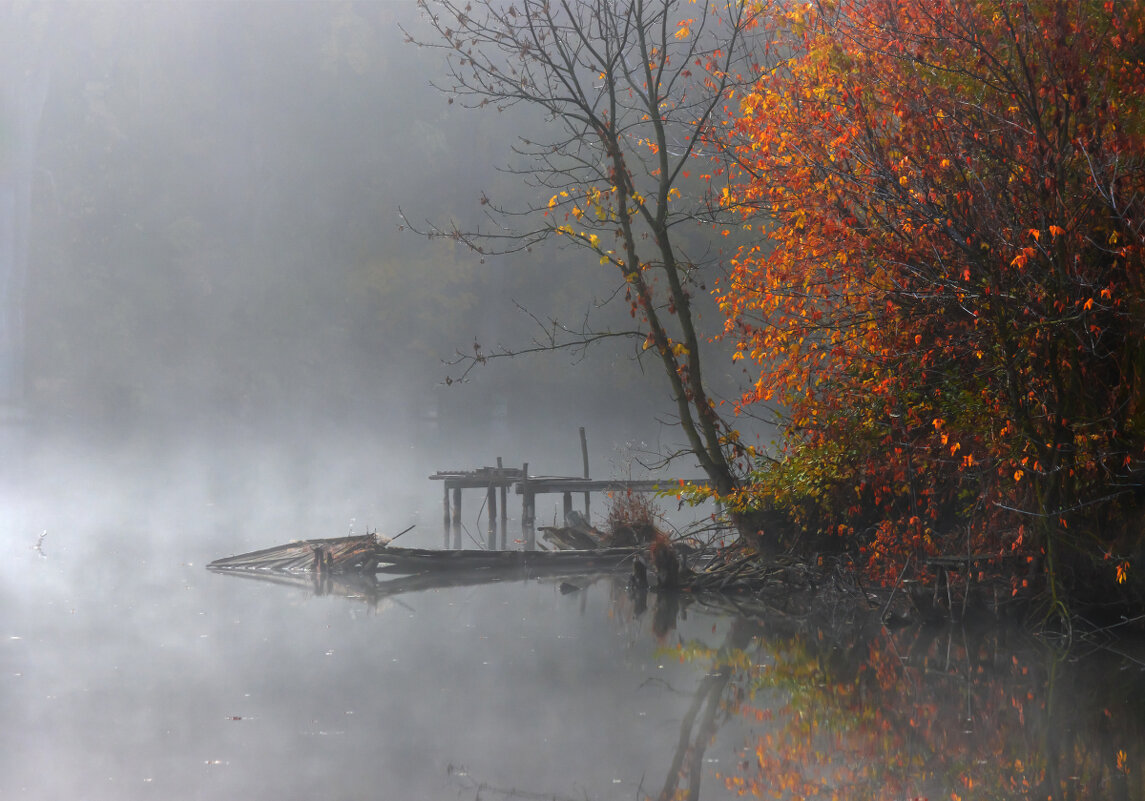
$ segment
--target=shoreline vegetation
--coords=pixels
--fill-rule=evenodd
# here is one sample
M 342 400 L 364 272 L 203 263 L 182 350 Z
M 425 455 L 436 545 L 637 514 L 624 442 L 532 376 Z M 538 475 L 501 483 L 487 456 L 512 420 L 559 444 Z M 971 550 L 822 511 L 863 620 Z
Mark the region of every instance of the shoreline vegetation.
M 790 605 L 852 607 L 853 612 L 891 628 L 913 625 L 960 625 L 980 623 L 1014 623 L 1069 639 L 1076 634 L 1088 638 L 1114 632 L 1139 635 L 1145 631 L 1145 611 L 1128 605 L 1076 606 L 1068 616 L 1045 615 L 1045 599 L 1031 586 L 1016 592 L 1009 575 L 997 568 L 997 560 L 991 554 L 973 554 L 962 557 L 930 557 L 912 572 L 909 558 L 891 584 L 870 583 L 856 559 L 827 540 L 817 540 L 823 551 L 794 548 L 784 552 L 767 552 L 735 537 L 733 527 L 717 528 L 707 544 L 689 533 L 670 536 L 660 528 L 661 514 L 648 497 L 629 492 L 612 495 L 603 531 L 580 520 L 560 528 L 543 529 L 546 539 L 563 547 L 598 548 L 619 545 L 643 545 L 647 548 L 629 577 L 629 587 L 702 597 L 763 602 L 768 608 L 782 608 Z M 731 535 L 729 544 L 721 544 L 720 533 Z

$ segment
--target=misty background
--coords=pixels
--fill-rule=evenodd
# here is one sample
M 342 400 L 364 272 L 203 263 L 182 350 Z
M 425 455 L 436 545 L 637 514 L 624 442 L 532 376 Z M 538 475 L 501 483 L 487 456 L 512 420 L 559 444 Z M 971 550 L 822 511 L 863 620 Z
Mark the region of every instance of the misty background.
M 647 616 L 629 631 L 612 626 L 615 589 L 603 584 L 571 599 L 550 583 L 519 581 L 370 605 L 216 575 L 203 567 L 215 558 L 299 539 L 414 529 L 401 544 L 443 547 L 441 487 L 428 473 L 503 462 L 541 474 L 581 474 L 579 426 L 586 427 L 594 477 L 642 473 L 632 454 L 673 448 L 664 379 L 641 369 L 625 346 L 493 362 L 451 387 L 442 360 L 473 345 L 528 344 L 537 331 L 518 305 L 577 324 L 610 287 L 577 253 L 554 248 L 512 259 L 481 259 L 452 243 L 401 231 L 400 206 L 412 220 L 475 222 L 482 194 L 533 201 L 518 179 L 499 172 L 514 134 L 544 128 L 543 119 L 464 111 L 429 85 L 441 72 L 441 54 L 405 43 L 398 25 L 420 29 L 415 2 L 183 2 L 0 2 L 0 711 L 0 796 L 7 798 L 265 798 L 330 791 L 333 775 L 346 798 L 456 794 L 458 761 L 474 764 L 485 778 L 552 788 L 639 782 L 651 759 L 664 774 L 674 748 L 678 701 L 663 708 L 648 673 L 690 679 L 691 666 L 660 665 Z M 482 544 L 480 493 L 468 493 L 464 512 L 465 548 Z M 562 687 L 597 691 L 536 712 L 558 675 Z M 553 521 L 562 498 L 553 495 L 536 509 L 541 525 Z M 628 320 L 622 307 L 602 310 L 599 326 Z M 717 623 L 693 616 L 704 633 Z M 622 732 L 626 747 L 601 732 Z
M 537 325 L 515 305 L 577 325 L 590 310 L 600 326 L 625 326 L 626 308 L 594 309 L 594 296 L 607 294 L 615 280 L 574 252 L 551 248 L 517 257 L 480 259 L 460 246 L 400 231 L 399 206 L 414 221 L 478 221 L 482 193 L 508 202 L 533 199 L 519 178 L 502 173 L 513 137 L 545 123 L 532 114 L 469 111 L 453 105 L 429 84 L 441 74 L 441 53 L 405 43 L 398 25 L 420 31 L 414 2 L 187 2 L 55 3 L 13 10 L 8 21 L 35 34 L 22 50 L 24 81 L 46 88 L 34 140 L 26 285 L 23 300 L 24 398 L 30 439 L 84 441 L 102 448 L 180 448 L 208 437 L 284 444 L 387 430 L 440 452 L 474 440 L 477 449 L 490 450 L 536 426 L 563 430 L 571 469 L 579 465 L 576 426 L 588 425 L 596 457 L 602 444 L 659 438 L 671 408 L 656 364 L 644 375 L 630 344 L 602 344 L 584 357 L 567 353 L 500 361 L 477 370 L 465 386 L 444 386 L 451 370 L 440 362 L 459 349 L 529 344 Z

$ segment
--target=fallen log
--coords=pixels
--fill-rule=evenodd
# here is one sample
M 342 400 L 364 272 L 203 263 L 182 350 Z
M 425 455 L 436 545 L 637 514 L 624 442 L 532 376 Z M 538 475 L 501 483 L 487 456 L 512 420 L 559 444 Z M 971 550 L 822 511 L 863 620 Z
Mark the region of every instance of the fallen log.
M 376 554 L 380 571 L 387 572 L 417 573 L 430 571 L 483 570 L 522 570 L 532 572 L 552 572 L 594 570 L 630 569 L 632 562 L 641 549 L 627 547 L 548 551 L 446 550 L 391 547 L 378 547 Z
M 387 541 L 370 534 L 356 537 L 347 537 L 298 541 L 212 561 L 207 567 L 211 569 L 232 570 L 259 570 L 289 572 L 337 573 L 359 571 L 369 571 L 376 568 L 375 553 Z
M 627 569 L 642 549 L 625 547 L 554 551 L 451 550 L 394 547 L 388 539 L 366 536 L 301 541 L 215 560 L 206 567 L 216 571 L 256 571 L 270 573 L 332 574 L 353 573 L 373 574 L 379 572 L 412 574 L 443 571 L 500 571 L 539 574 Z

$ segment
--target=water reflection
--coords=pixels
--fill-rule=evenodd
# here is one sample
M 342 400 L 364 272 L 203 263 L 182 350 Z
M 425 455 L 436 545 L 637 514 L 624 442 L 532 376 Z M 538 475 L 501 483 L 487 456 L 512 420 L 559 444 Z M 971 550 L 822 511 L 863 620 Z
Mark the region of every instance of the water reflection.
M 894 631 L 855 618 L 849 631 L 830 624 L 761 618 L 762 635 L 739 657 L 745 666 L 732 680 L 742 697 L 741 714 L 759 725 L 746 742 L 739 770 L 722 778 L 728 787 L 746 795 L 774 798 L 886 799 L 1145 799 L 1140 767 L 1145 761 L 1144 662 L 1105 650 L 1067 656 L 1045 643 L 1004 627 L 917 627 Z
M 1004 626 L 913 627 L 891 630 L 879 624 L 877 610 L 803 594 L 772 601 L 650 593 L 622 576 L 561 578 L 563 592 L 580 592 L 583 612 L 588 588 L 604 588 L 608 595 L 608 619 L 615 628 L 644 630 L 667 657 L 701 669 L 677 724 L 662 781 L 642 780 L 640 797 L 660 801 L 746 795 L 782 799 L 1052 799 L 1145 799 L 1145 662 L 1096 642 L 1067 654 L 1045 641 Z M 299 577 L 284 582 L 316 595 L 335 594 L 371 605 L 408 594 L 495 582 L 509 577 L 486 574 L 425 575 L 398 577 Z M 718 640 L 681 628 L 690 616 L 724 621 Z M 548 786 L 534 789 L 547 795 L 563 788 Z M 479 781 L 476 791 L 496 789 Z
M 536 550 L 536 527 L 528 519 L 519 524 L 519 537 L 509 541 L 509 529 L 518 525 L 503 518 L 499 520 L 478 525 L 479 536 L 474 534 L 465 527 L 459 519 L 446 517 L 443 529 L 442 547 L 446 549 L 459 550 L 465 548 L 479 548 L 491 550 Z

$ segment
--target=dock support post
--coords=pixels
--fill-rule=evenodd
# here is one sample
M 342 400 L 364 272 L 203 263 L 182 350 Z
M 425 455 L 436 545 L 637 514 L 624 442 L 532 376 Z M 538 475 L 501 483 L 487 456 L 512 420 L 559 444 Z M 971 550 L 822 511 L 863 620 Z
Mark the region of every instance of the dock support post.
M 452 521 L 454 525 L 459 525 L 461 521 L 461 487 L 456 485 L 452 488 L 453 494 Z
M 493 529 L 496 521 L 497 505 L 497 500 L 496 485 L 492 480 L 487 487 L 488 520 L 489 530 Z
M 522 497 L 522 522 L 531 525 L 535 522 L 535 497 L 529 487 L 528 472 L 528 463 L 524 462 L 522 470 L 521 491 Z
M 582 425 L 579 429 L 583 466 L 583 475 L 585 479 L 590 479 L 590 474 L 587 441 L 585 428 Z M 590 503 L 590 492 L 586 491 L 584 494 L 585 519 L 591 526 Z
M 563 512 L 566 525 L 569 516 L 572 510 L 572 492 L 563 492 Z
M 443 503 L 444 525 L 447 530 L 448 530 L 451 521 L 450 512 L 450 487 L 448 481 L 443 481 Z
M 501 471 L 503 467 L 502 457 L 497 457 L 498 478 L 501 479 L 500 494 L 501 513 L 500 518 L 503 525 L 507 521 L 507 485 L 504 483 Z

